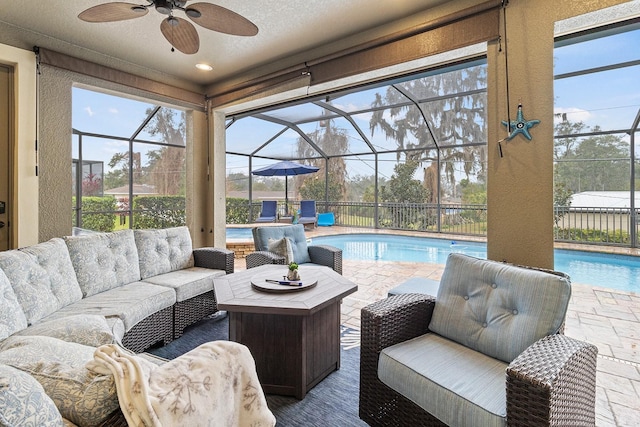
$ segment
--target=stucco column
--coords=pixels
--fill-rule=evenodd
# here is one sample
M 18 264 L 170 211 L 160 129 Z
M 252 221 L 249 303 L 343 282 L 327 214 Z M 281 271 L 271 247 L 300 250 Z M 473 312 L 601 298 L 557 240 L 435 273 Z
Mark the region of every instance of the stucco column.
M 489 45 L 489 103 L 488 119 L 489 123 L 488 142 L 488 218 L 487 253 L 489 259 L 553 269 L 553 63 L 554 29 L 553 14 L 548 12 L 553 6 L 553 1 L 539 0 L 534 2 L 512 1 L 506 9 L 506 36 L 504 32 L 505 14 L 501 14 L 501 42 Z M 498 142 L 508 135 L 506 127 L 500 122 L 508 119 L 507 107 L 511 121 L 516 121 L 519 103 L 526 121 L 536 119 L 541 122 L 528 130 L 533 139 L 529 140 L 519 133 L 512 140 L 501 142 L 502 158 Z
M 211 234 L 213 235 L 212 246 L 224 248 L 226 244 L 226 142 L 225 113 L 218 111 L 212 111 L 210 114 L 210 136 L 209 140 L 210 150 L 210 165 L 209 192 L 212 201 L 211 210 L 211 216 L 209 221 Z

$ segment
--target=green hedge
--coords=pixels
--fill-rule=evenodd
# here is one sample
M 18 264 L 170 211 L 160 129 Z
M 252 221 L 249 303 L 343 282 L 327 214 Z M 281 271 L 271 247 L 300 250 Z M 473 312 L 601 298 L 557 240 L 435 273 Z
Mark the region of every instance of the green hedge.
M 186 201 L 184 196 L 135 196 L 133 207 L 134 215 L 133 228 L 138 229 L 159 229 L 172 227 L 186 225 Z
M 246 224 L 251 222 L 249 216 L 249 203 L 248 199 L 240 198 L 226 198 L 226 222 L 229 224 Z M 260 208 L 258 208 L 259 213 Z
M 555 240 L 564 240 L 590 242 L 595 243 L 630 243 L 630 237 L 628 233 L 618 230 L 614 231 L 610 231 L 595 229 L 560 228 L 559 228 L 555 228 Z
M 105 196 L 103 197 L 83 197 L 81 202 L 82 214 L 82 228 L 102 232 L 109 232 L 114 230 L 115 226 L 116 216 L 115 212 L 117 208 L 115 196 Z M 72 223 L 76 225 L 74 214 Z M 73 206 L 75 206 L 75 196 L 73 199 Z

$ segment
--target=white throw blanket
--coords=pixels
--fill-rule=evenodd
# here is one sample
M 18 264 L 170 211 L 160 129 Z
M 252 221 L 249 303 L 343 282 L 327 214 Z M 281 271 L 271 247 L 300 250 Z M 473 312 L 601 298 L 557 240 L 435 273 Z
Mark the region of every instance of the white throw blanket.
M 277 421 L 267 406 L 265 397 L 257 377 L 254 360 L 246 346 L 229 341 L 215 341 L 206 343 L 177 358 L 159 366 L 132 353 L 114 344 L 104 345 L 96 350 L 93 361 L 87 363 L 87 368 L 102 375 L 114 375 L 120 407 L 130 427 L 217 426 L 230 426 L 273 427 Z

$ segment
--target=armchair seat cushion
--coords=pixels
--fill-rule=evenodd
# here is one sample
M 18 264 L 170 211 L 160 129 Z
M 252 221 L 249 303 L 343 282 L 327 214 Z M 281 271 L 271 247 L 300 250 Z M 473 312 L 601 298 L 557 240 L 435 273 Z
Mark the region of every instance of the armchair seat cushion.
M 176 293 L 176 301 L 181 302 L 213 290 L 213 278 L 225 275 L 225 270 L 220 270 L 197 267 L 193 267 L 170 272 L 147 278 L 142 281 L 174 289 Z
M 468 426 L 504 426 L 506 422 L 506 405 L 505 372 L 508 363 L 487 356 L 433 333 L 429 333 L 386 348 L 380 354 L 378 376 L 383 383 L 412 401 L 447 425 Z

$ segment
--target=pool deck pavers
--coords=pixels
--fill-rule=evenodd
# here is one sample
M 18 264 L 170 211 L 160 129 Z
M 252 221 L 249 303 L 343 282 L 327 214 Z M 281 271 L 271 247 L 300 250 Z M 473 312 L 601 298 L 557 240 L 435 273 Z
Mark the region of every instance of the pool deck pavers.
M 599 349 L 596 379 L 596 427 L 640 427 L 640 294 L 615 290 L 576 283 L 572 283 L 572 296 L 567 315 L 565 335 L 592 343 Z M 424 277 L 439 280 L 445 266 L 439 264 L 378 261 L 345 260 L 343 262 L 343 275 L 358 285 L 358 291 L 345 298 L 342 305 L 342 324 L 360 330 L 360 311 L 364 306 L 386 297 L 388 291 L 411 277 Z M 337 234 L 343 230 L 317 228 L 307 233 L 308 237 L 323 234 Z M 245 268 L 244 259 L 237 259 L 236 272 Z M 373 230 L 359 230 L 367 233 Z

